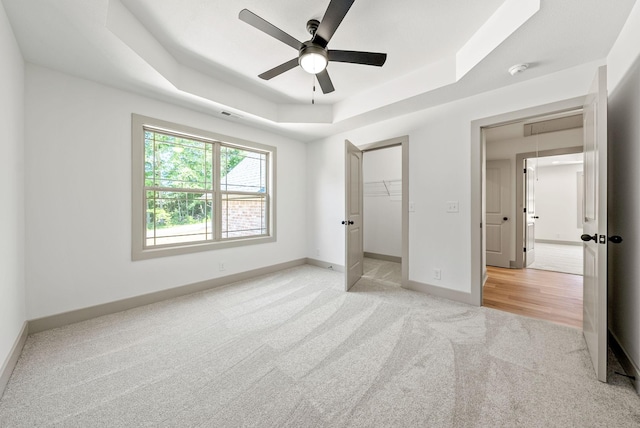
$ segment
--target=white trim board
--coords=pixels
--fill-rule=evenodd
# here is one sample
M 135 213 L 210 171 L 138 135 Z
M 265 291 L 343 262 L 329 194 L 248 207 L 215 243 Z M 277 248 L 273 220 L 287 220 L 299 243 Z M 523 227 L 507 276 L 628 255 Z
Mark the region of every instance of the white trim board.
M 3 395 L 12 373 L 22 352 L 28 333 L 29 326 L 28 321 L 25 321 L 21 330 L 17 337 L 9 354 L 0 369 L 0 399 Z
M 343 265 L 333 264 L 319 260 L 311 258 L 307 258 L 306 263 L 310 265 L 326 269 L 328 269 L 343 273 L 344 271 L 344 267 Z
M 535 239 L 536 244 L 537 243 L 541 243 L 563 245 L 578 246 L 582 246 L 583 244 L 582 242 L 568 241 L 560 240 L 540 239 Z
M 376 253 L 364 252 L 364 257 L 379 260 L 392 262 L 397 263 L 402 263 L 402 259 L 401 257 Z
M 472 294 L 456 290 L 441 287 L 425 283 L 409 280 L 407 284 L 404 288 L 415 291 L 422 292 L 449 300 L 470 305 L 474 305 Z

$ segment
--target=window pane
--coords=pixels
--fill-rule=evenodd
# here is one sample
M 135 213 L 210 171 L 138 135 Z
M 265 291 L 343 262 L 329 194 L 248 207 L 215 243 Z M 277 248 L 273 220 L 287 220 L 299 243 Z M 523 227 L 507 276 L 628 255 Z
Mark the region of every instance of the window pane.
M 213 209 L 213 195 L 209 193 L 177 192 L 159 192 L 147 191 L 146 240 L 146 246 L 162 245 L 167 244 L 209 240 L 213 239 L 212 217 Z
M 149 186 L 194 189 L 202 189 L 211 190 L 213 173 L 212 158 L 212 144 L 146 130 L 145 135 L 145 185 Z
M 221 191 L 262 193 L 266 193 L 266 175 L 267 155 L 263 153 L 259 153 L 230 147 L 222 146 L 220 155 L 221 167 L 220 165 L 221 187 Z
M 227 194 L 222 195 L 222 239 L 239 237 L 267 235 L 266 207 L 266 196 L 254 196 Z

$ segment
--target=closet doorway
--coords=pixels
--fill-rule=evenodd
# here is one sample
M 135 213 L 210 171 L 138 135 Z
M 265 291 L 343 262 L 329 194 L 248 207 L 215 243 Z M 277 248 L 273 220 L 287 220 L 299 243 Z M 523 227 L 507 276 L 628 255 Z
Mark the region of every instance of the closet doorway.
M 363 227 L 364 271 L 363 276 L 377 282 L 387 285 L 400 287 L 402 280 L 401 270 L 402 256 L 402 146 L 393 146 L 363 152 L 363 165 L 364 223 Z
M 408 191 L 408 141 L 408 135 L 361 146 L 362 158 L 363 207 L 362 211 L 363 241 L 361 248 L 363 259 L 362 279 L 379 285 L 404 286 L 408 283 L 408 222 L 409 214 Z M 350 266 L 350 252 L 345 250 L 345 266 Z M 346 212 L 350 212 L 351 200 L 346 198 Z M 346 188 L 351 185 L 348 174 Z

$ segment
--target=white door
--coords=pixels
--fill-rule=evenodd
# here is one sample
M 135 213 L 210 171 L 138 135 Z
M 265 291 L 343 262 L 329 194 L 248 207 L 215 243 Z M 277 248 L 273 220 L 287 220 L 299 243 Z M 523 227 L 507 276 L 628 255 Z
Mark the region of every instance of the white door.
M 363 202 L 362 151 L 347 140 L 345 141 L 346 151 L 346 172 L 345 181 L 346 187 L 345 191 L 346 197 L 345 205 L 346 211 L 346 219 L 343 223 L 346 229 L 345 267 L 345 286 L 347 291 L 359 280 L 363 273 Z
M 606 66 L 599 68 L 598 72 L 583 106 L 584 136 L 584 202 L 583 247 L 584 251 L 583 280 L 583 332 L 598 380 L 606 383 L 607 361 L 607 159 L 607 107 Z
M 492 160 L 486 162 L 486 221 L 486 265 L 508 268 L 510 267 L 510 245 L 511 223 L 509 218 L 510 204 L 510 160 Z
M 530 266 L 535 260 L 535 220 L 538 218 L 535 213 L 535 190 L 536 172 L 531 159 L 525 159 L 525 206 L 523 215 L 525 219 L 525 235 L 524 240 L 525 246 L 524 250 L 525 254 L 525 267 Z

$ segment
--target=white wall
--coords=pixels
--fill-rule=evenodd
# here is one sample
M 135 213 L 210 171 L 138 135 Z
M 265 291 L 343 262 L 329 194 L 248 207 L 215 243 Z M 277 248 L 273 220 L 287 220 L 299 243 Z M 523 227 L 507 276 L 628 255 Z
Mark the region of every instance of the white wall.
M 308 152 L 309 165 L 308 172 L 309 253 L 318 248 L 322 261 L 344 264 L 344 228 L 339 223 L 344 214 L 344 139 L 348 139 L 358 146 L 403 135 L 409 135 L 409 201 L 415 202 L 415 212 L 409 213 L 409 280 L 469 293 L 471 286 L 471 251 L 482 251 L 471 247 L 471 214 L 470 210 L 471 192 L 470 162 L 471 154 L 471 121 L 586 94 L 599 63 L 591 63 L 547 76 L 514 84 L 510 86 L 365 127 L 311 143 Z M 446 213 L 445 205 L 447 201 L 459 201 L 460 213 Z M 442 281 L 433 279 L 434 268 L 442 269 Z
M 608 59 L 609 104 L 608 191 L 608 235 L 621 235 L 625 241 L 619 244 L 608 245 L 608 297 L 609 329 L 616 338 L 636 368 L 636 387 L 640 389 L 640 384 L 637 377 L 640 372 L 640 281 L 640 226 L 637 221 L 640 217 L 640 171 L 638 167 L 640 155 L 640 72 L 640 2 L 637 2 Z
M 535 224 L 535 239 L 538 240 L 582 243 L 580 237 L 583 228 L 578 226 L 578 173 L 582 172 L 583 168 L 581 164 L 570 165 L 541 166 L 537 168 L 537 180 L 535 184 L 535 214 L 540 217 Z
M 3 6 L 0 1 L 0 79 L 0 127 L 2 134 L 0 141 L 0 181 L 2 200 L 0 207 L 0 368 L 3 365 L 26 320 L 24 265 L 24 147 L 24 62 L 11 29 Z
M 536 136 L 525 137 L 495 141 L 487 141 L 486 148 L 486 154 L 487 160 L 509 159 L 511 164 L 511 180 L 512 186 L 510 190 L 512 205 L 510 213 L 511 227 L 510 261 L 515 261 L 516 241 L 516 215 L 520 215 L 517 209 L 518 203 L 516 197 L 516 166 L 515 164 L 517 155 L 523 153 L 535 152 L 537 144 L 539 150 L 550 150 L 554 149 L 581 146 L 583 145 L 583 133 L 582 128 L 572 129 L 541 134 Z
M 402 256 L 402 204 L 401 199 L 392 199 L 389 195 L 383 196 L 368 196 L 365 189 L 364 204 L 364 252 L 400 257 Z M 389 148 L 364 152 L 363 157 L 363 180 L 365 184 L 371 182 L 380 182 L 384 180 L 402 180 L 402 148 L 398 146 Z
M 306 221 L 305 205 L 306 193 L 306 146 L 293 140 L 94 83 L 33 65 L 27 65 L 26 76 L 26 186 L 26 260 L 28 293 L 27 298 L 28 318 L 36 318 L 201 281 L 306 257 L 305 239 Z M 277 242 L 143 261 L 131 262 L 131 117 L 132 112 L 277 147 Z M 226 271 L 218 271 L 218 262 L 224 262 Z

